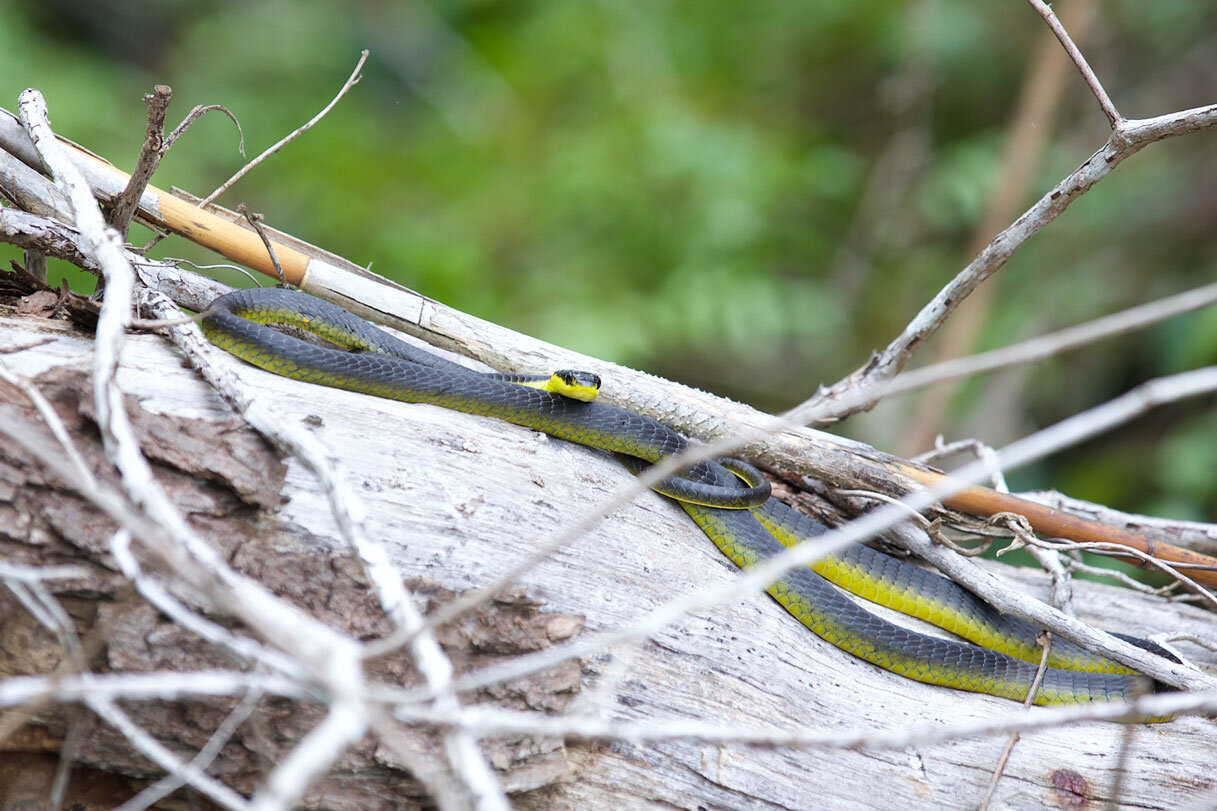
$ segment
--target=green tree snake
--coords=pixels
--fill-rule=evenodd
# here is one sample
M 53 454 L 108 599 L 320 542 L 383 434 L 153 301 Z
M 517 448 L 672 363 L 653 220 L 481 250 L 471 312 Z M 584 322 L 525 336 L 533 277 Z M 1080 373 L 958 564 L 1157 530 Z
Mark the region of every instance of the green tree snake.
M 540 387 L 534 378 L 476 372 L 401 341 L 339 307 L 297 291 L 269 288 L 231 292 L 214 301 L 201 323 L 210 342 L 259 367 L 295 379 L 408 402 L 433 404 L 472 414 L 495 417 L 641 462 L 629 465 L 635 469 L 681 451 L 690 443 L 684 435 L 653 419 L 597 401 L 581 401 Z M 815 634 L 841 649 L 892 672 L 927 683 L 1020 700 L 1026 697 L 1041 658 L 1036 626 L 1003 614 L 948 579 L 863 546 L 855 546 L 812 565 L 790 572 L 769 586 L 768 593 Z M 825 532 L 826 527 L 769 496 L 768 484 L 745 464 L 713 460 L 692 465 L 657 490 L 676 499 L 708 537 L 735 565 L 747 568 L 789 546 Z M 1140 691 L 1139 677 L 1122 666 L 1057 639 L 1035 703 L 1056 704 L 1127 698 Z M 963 639 L 942 639 L 904 628 L 867 611 L 837 588 L 932 623 Z M 294 326 L 324 338 L 338 348 L 316 345 L 271 328 L 270 324 Z M 1153 642 L 1117 635 L 1159 655 L 1176 658 Z M 570 380 L 578 389 L 589 381 Z

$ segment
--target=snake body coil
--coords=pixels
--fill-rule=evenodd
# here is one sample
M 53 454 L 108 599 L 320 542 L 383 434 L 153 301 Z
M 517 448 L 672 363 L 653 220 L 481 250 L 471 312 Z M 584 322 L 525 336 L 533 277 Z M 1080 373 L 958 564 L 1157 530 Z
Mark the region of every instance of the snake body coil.
M 202 323 L 205 334 L 216 345 L 261 368 L 299 380 L 410 402 L 433 404 L 472 414 L 496 417 L 558 437 L 652 463 L 683 450 L 690 440 L 666 425 L 633 412 L 597 402 L 582 402 L 515 382 L 511 376 L 478 373 L 407 344 L 334 305 L 296 291 L 261 289 L 232 292 L 215 300 Z M 841 649 L 895 673 L 924 682 L 1019 700 L 1026 697 L 1041 658 L 1034 625 L 1006 616 L 947 579 L 865 547 L 855 546 L 806 568 L 791 571 L 767 588 L 770 595 L 817 635 Z M 826 531 L 824 526 L 771 498 L 756 498 L 758 485 L 745 489 L 738 474 L 711 460 L 681 471 L 680 491 L 704 492 L 705 498 L 674 496 L 708 537 L 738 566 L 748 568 L 793 544 Z M 1073 703 L 1131 697 L 1138 691 L 1137 677 L 1119 665 L 1061 640 L 1053 640 L 1051 659 L 1035 703 Z M 910 630 L 871 614 L 831 584 L 829 580 L 860 596 L 933 623 L 970 641 L 943 640 Z M 307 330 L 343 348 L 317 346 L 263 325 L 284 324 Z M 1175 659 L 1167 651 L 1147 641 L 1123 637 L 1155 653 Z M 747 490 L 752 496 L 732 497 Z

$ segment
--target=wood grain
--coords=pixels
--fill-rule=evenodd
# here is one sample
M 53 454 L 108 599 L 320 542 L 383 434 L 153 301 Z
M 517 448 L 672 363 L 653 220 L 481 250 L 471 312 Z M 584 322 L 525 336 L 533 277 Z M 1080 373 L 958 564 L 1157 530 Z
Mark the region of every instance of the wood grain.
M 403 576 L 423 576 L 458 590 L 485 583 L 558 530 L 575 513 L 626 486 L 630 476 L 608 456 L 493 420 L 311 386 L 244 367 L 242 374 L 286 419 L 304 421 L 340 460 L 370 511 L 369 527 L 389 549 Z M 791 724 L 845 730 L 919 727 L 1010 712 L 1012 702 L 921 685 L 875 668 L 815 638 L 764 595 L 689 616 L 638 647 L 617 682 L 602 683 L 618 651 L 583 661 L 584 689 L 569 710 L 636 719 L 698 718 L 726 723 Z M 990 737 L 894 752 L 769 750 L 677 743 L 641 747 L 569 744 L 572 778 L 516 797 L 521 808 L 651 807 L 824 808 L 955 808 L 978 803 L 1005 740 Z M 547 609 L 586 616 L 586 633 L 618 627 L 679 593 L 736 572 L 674 505 L 648 493 L 597 526 L 594 532 L 527 574 L 522 586 Z M 1076 772 L 1091 808 L 1106 800 L 1123 732 L 1118 726 L 1086 725 L 1022 736 L 996 794 L 993 808 L 1059 807 L 1063 801 L 1053 777 Z M 1121 807 L 1170 808 L 1217 788 L 1207 753 L 1217 747 L 1217 728 L 1207 720 L 1189 718 L 1137 730 Z M 129 340 L 118 382 L 152 412 L 219 418 L 229 413 L 161 337 L 137 334 Z M 1147 634 L 1168 630 L 1212 635 L 1212 615 L 1191 607 L 1107 586 L 1081 582 L 1075 584 L 1082 615 L 1128 633 Z M 344 557 L 315 480 L 290 462 L 281 507 L 268 517 L 292 539 L 286 551 Z M 5 358 L 15 372 L 33 374 L 53 364 L 86 365 L 90 340 L 55 328 L 58 341 Z M 0 319 L 0 334 L 14 345 L 47 333 L 33 320 Z M 997 566 L 1002 575 L 1043 597 L 1048 586 L 1039 574 Z

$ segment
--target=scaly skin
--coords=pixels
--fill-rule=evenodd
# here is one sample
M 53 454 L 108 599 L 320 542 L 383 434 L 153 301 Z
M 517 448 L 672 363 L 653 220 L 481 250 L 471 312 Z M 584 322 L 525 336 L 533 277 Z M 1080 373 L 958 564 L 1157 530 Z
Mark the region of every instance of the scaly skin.
M 537 379 L 479 374 L 400 341 L 342 309 L 294 290 L 265 289 L 230 293 L 212 303 L 212 313 L 203 319 L 203 331 L 213 343 L 257 366 L 299 380 L 410 402 L 429 403 L 468 413 L 495 417 L 651 464 L 688 447 L 687 438 L 668 427 L 636 413 L 595 402 L 581 402 L 533 387 Z M 839 648 L 897 674 L 928 683 L 1019 700 L 1025 699 L 1041 657 L 1034 626 L 1001 614 L 951 581 L 864 547 L 855 547 L 788 574 L 769 586 L 771 596 L 814 633 Z M 762 498 L 716 461 L 690 466 L 670 491 L 701 529 L 733 563 L 746 569 L 796 543 L 824 532 L 826 528 L 765 494 Z M 1139 679 L 1116 664 L 1057 640 L 1036 703 L 1062 704 L 1130 697 Z M 871 614 L 829 584 L 830 580 L 855 594 L 935 624 L 971 642 L 938 639 L 903 628 Z M 352 352 L 313 345 L 264 326 L 271 323 L 298 326 Z M 1158 654 L 1170 655 L 1148 642 L 1124 637 Z M 710 493 L 703 502 L 688 491 Z M 635 471 L 646 465 L 628 462 Z
M 926 683 L 1024 701 L 1037 669 L 1038 653 L 1033 664 L 1005 653 L 968 643 L 931 637 L 885 621 L 864 610 L 809 567 L 790 572 L 771 585 L 767 591 L 794 616 L 817 635 L 841 649 L 892 672 Z M 759 520 L 744 511 L 709 510 L 693 505 L 681 504 L 702 530 L 729 559 L 745 569 L 783 550 L 783 546 Z M 1071 704 L 1091 701 L 1130 698 L 1137 692 L 1138 676 L 1048 668 L 1035 700 L 1037 704 Z
M 864 599 L 930 623 L 981 646 L 1038 664 L 1043 652 L 1035 639 L 1041 629 L 1019 618 L 1002 614 L 990 605 L 946 578 L 864 546 L 853 546 L 811 564 L 814 570 L 832 583 Z M 753 512 L 757 519 L 784 546 L 789 547 L 826 530 L 822 525 L 775 499 L 771 499 Z M 1117 662 L 1085 650 L 1067 640 L 1056 638 L 1051 645 L 1048 667 L 1100 673 L 1137 673 Z M 1152 642 L 1118 633 L 1112 634 L 1158 655 L 1174 660 L 1173 655 Z

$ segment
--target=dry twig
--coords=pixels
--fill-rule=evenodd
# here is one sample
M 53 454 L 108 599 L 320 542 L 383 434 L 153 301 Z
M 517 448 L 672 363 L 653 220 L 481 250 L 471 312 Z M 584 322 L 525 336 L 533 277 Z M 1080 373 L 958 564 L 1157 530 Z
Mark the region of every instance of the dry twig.
M 381 545 L 371 542 L 363 528 L 364 508 L 329 455 L 311 436 L 275 415 L 242 384 L 230 357 L 209 344 L 194 324 L 184 324 L 171 328 L 171 337 L 201 373 L 249 424 L 286 452 L 300 459 L 324 486 L 339 530 L 363 567 L 387 614 L 391 617 L 400 634 L 412 638 L 411 651 L 425 679 L 442 704 L 460 706 L 452 689 L 452 666 L 431 632 L 424 632 L 424 619 Z M 502 796 L 496 780 L 471 738 L 455 731 L 448 736 L 455 773 L 462 778 L 464 788 L 493 808 Z M 145 292 L 142 305 L 158 320 L 169 321 L 178 310 L 163 294 Z
M 257 156 L 200 202 L 199 207 L 205 207 L 216 199 L 252 169 L 320 121 L 346 93 L 352 87 L 362 78 L 359 73 L 370 52 L 364 49 L 353 71 L 336 96 L 317 114 L 307 122 Z
M 1167 138 L 1217 127 L 1217 103 L 1142 120 L 1121 119 L 1108 142 L 989 243 L 983 251 L 930 301 L 896 339 L 861 368 L 791 411 L 792 416 L 816 404 L 834 403 L 816 424 L 826 424 L 872 407 L 888 391 L 885 385 L 900 371 L 919 347 L 938 330 L 962 300 L 1004 265 L 1007 259 L 1032 236 L 1058 217 L 1069 205 L 1105 177 L 1121 162 L 1150 144 Z M 846 405 L 845 393 L 855 391 L 864 384 L 871 386 L 872 395 L 858 404 L 851 397 Z
M 816 727 L 795 727 L 776 729 L 684 719 L 640 722 L 602 719 L 585 716 L 559 716 L 514 711 L 483 705 L 466 707 L 457 714 L 441 714 L 424 705 L 403 702 L 396 704 L 394 712 L 403 722 L 459 725 L 483 735 L 539 735 L 639 745 L 667 741 L 692 741 L 764 748 L 897 750 L 983 736 L 1050 729 L 1092 721 L 1126 723 L 1176 715 L 1217 715 L 1217 692 L 1151 693 L 1128 702 L 1102 702 L 1056 707 L 1038 707 L 1029 712 L 1023 708 L 974 720 L 915 728 L 901 727 L 889 730 L 859 730 L 829 731 Z M 392 702 L 391 691 L 382 698 Z
M 1123 119 L 1097 77 L 1050 6 L 1042 0 L 1027 0 L 1033 9 L 1043 18 L 1076 66 L 1094 95 L 1112 127 L 1117 128 Z
M 901 523 L 908 508 L 919 510 L 989 473 L 987 463 L 978 460 L 959 470 L 950 481 L 906 496 L 901 506 L 887 505 L 816 538 L 814 544 L 805 542 L 773 557 L 725 584 L 709 586 L 689 592 L 635 620 L 626 628 L 582 638 L 576 642 L 479 670 L 457 680 L 458 689 L 472 689 L 524 676 L 552 666 L 564 660 L 585 656 L 611 644 L 643 638 L 691 611 L 729 602 L 764 588 L 794 567 L 806 565 Z M 1004 448 L 999 454 L 1003 469 L 1012 469 L 1117 425 L 1165 402 L 1217 390 L 1217 366 L 1151 381 L 1116 399 L 1029 436 Z M 997 606 L 1091 650 L 1116 659 L 1163 682 L 1188 689 L 1217 689 L 1217 681 L 1191 667 L 1176 665 L 1108 635 L 1091 631 L 1057 611 L 1027 610 L 1029 598 Z M 928 559 L 922 548 L 911 550 Z M 943 569 L 939 556 L 930 560 Z M 420 698 L 429 696 L 428 691 L 417 691 Z
M 151 93 L 144 96 L 148 111 L 148 120 L 144 143 L 127 185 L 116 201 L 109 217 L 109 224 L 125 239 L 142 195 L 166 150 L 164 142 L 164 120 L 173 91 L 166 85 L 156 85 Z
M 282 602 L 261 587 L 235 574 L 185 521 L 156 482 L 136 442 L 122 402 L 122 394 L 114 380 L 125 329 L 130 321 L 134 274 L 123 253 L 118 234 L 104 225 L 97 204 L 80 174 L 65 155 L 50 128 L 43 99 L 36 90 L 26 90 L 21 97 L 22 122 L 47 166 L 66 189 L 87 251 L 103 269 L 107 286 L 97 330 L 93 379 L 96 419 L 108 457 L 122 474 L 122 482 L 133 501 L 155 518 L 162 530 L 135 534 L 162 555 L 177 575 L 206 592 L 218 603 L 232 606 L 243 619 L 297 655 L 334 694 L 330 715 L 273 770 L 254 804 L 264 811 L 287 807 L 294 803 L 314 777 L 365 731 L 366 716 L 359 700 L 363 677 L 352 642 Z M 90 702 L 92 708 L 115 724 L 118 716 L 101 701 Z M 140 738 L 124 726 L 122 731 L 140 747 Z M 167 529 L 173 541 L 166 545 L 163 531 Z
M 978 811 L 987 811 L 993 795 L 1015 746 L 1020 737 L 1018 732 L 1011 732 L 1000 756 L 986 791 L 978 807 Z M 1034 678 L 1023 703 L 1024 709 L 1032 707 L 1041 685 L 1046 671 L 1051 650 L 1051 634 L 1044 632 L 1037 639 L 1042 648 L 1042 655 Z
M 857 407 L 865 407 L 866 398 L 882 396 L 884 387 L 915 348 L 950 313 L 951 301 L 995 271 L 1020 243 L 1041 228 L 1119 162 L 1151 141 L 1211 126 L 1217 121 L 1217 105 L 1139 122 L 1121 120 L 1108 99 L 1109 115 L 1116 130 L 1109 144 L 997 239 L 958 279 L 953 293 L 944 292 L 922 312 L 927 317 L 914 329 L 906 330 L 903 347 L 894 346 L 848 386 L 852 391 L 833 392 L 821 402 L 832 408 L 804 412 L 813 416 L 840 416 L 848 395 L 857 398 Z M 325 639 L 334 646 L 319 645 L 301 658 L 327 687 L 330 714 L 272 775 L 267 790 L 254 804 L 261 808 L 281 807 L 290 803 L 309 779 L 323 771 L 349 741 L 361 733 L 365 720 L 367 698 L 376 693 L 376 686 L 364 685 L 352 672 L 331 673 L 318 666 L 318 654 L 351 653 L 340 641 Z M 402 691 L 392 694 L 402 720 L 429 723 L 449 731 L 448 742 L 451 760 L 458 771 L 465 768 L 466 787 L 487 804 L 498 801 L 497 787 L 479 775 L 480 754 L 469 752 L 473 738 L 508 726 L 514 731 L 540 728 L 536 718 L 460 706 L 452 692 L 451 673 L 442 674 L 444 662 L 431 661 L 438 669 L 431 674 L 427 691 Z M 1140 403 L 1125 403 L 1123 397 L 1084 415 L 1085 419 L 1071 424 L 1067 429 L 1057 426 L 1013 445 L 1002 454 L 1003 465 L 1015 465 L 1097 433 L 1159 402 L 1212 390 L 1217 385 L 1208 369 L 1148 385 Z M 616 635 L 604 635 L 583 646 L 575 645 L 559 651 L 561 659 L 597 649 L 605 640 L 637 638 L 697 607 L 730 600 L 765 583 L 782 572 L 814 559 L 808 550 L 800 546 L 724 587 L 700 590 L 662 607 Z M 636 735 L 646 740 L 670 740 L 690 736 L 697 740 L 714 739 L 738 742 L 765 741 L 759 745 L 819 745 L 800 732 L 757 733 L 752 739 L 749 730 L 683 726 L 679 723 L 665 725 L 657 731 L 625 725 L 600 725 L 593 719 L 546 719 L 556 734 L 573 736 L 600 735 L 616 740 L 634 740 Z M 421 669 L 427 674 L 427 646 L 431 637 L 424 631 L 418 618 L 402 615 L 410 596 L 388 582 L 395 575 L 381 549 L 359 542 L 359 531 L 343 531 L 376 582 L 385 609 L 397 620 L 398 634 L 411 641 Z M 112 373 L 117 361 L 117 349 L 130 298 L 129 283 L 123 297 L 111 287 L 110 294 L 121 302 L 102 314 L 106 329 L 99 329 L 99 370 L 98 409 L 101 413 L 103 404 L 114 411 Z M 827 537 L 829 551 L 869 535 L 903 516 L 903 510 L 926 504 L 950 490 L 948 485 L 906 499 L 906 506 L 884 508 Z M 1067 722 L 1075 722 L 1080 718 L 1133 718 L 1140 714 L 1161 714 L 1164 710 L 1143 708 L 1173 707 L 1192 712 L 1211 705 L 1212 696 L 1171 697 L 1177 702 L 1136 702 L 1129 708 L 1087 708 L 1098 715 L 1069 715 Z M 121 418 L 105 415 L 103 431 L 125 478 L 139 479 L 141 472 L 129 456 Z M 238 598 L 243 592 L 235 582 L 194 546 L 189 536 L 183 536 L 186 549 L 209 568 L 203 583 L 197 579 L 191 584 L 204 590 L 207 586 Z M 81 226 L 81 237 L 88 245 L 87 256 L 98 254 L 109 278 L 121 254 L 105 244 L 110 236 L 87 224 Z M 134 741 L 140 741 L 140 729 L 128 729 L 105 694 L 96 690 L 97 682 L 89 679 L 85 691 L 79 694 Z M 212 199 L 260 161 L 323 116 L 358 78 L 362 58 L 342 92 L 312 121 L 248 165 L 208 199 Z M 154 494 L 135 486 L 132 497 L 151 509 L 159 520 L 179 534 L 174 517 L 160 512 Z M 1165 680 L 1212 688 L 1212 681 L 1181 667 L 1165 670 Z M 295 654 L 294 643 L 283 627 L 284 616 L 263 626 L 275 641 Z M 502 667 L 498 671 L 482 672 L 459 683 L 466 687 L 507 677 Z M 168 766 L 172 775 L 197 785 L 198 776 L 179 761 Z M 547 547 L 550 551 L 574 537 L 595 519 L 587 519 Z M 558 661 L 550 655 L 550 661 L 537 665 L 538 657 L 525 657 L 527 669 L 513 668 L 516 676 Z M 990 471 L 972 464 L 960 474 L 960 481 L 983 477 Z M 163 317 L 169 313 L 166 302 L 150 297 L 143 299 L 152 311 Z M 71 189 L 78 219 L 82 211 L 79 189 Z M 432 706 L 401 703 L 439 697 Z M 1116 645 L 1117 657 L 1142 665 Z M 628 499 L 647 485 L 644 480 L 623 496 Z M 856 745 L 884 746 L 883 736 Z M 699 452 L 708 456 L 722 451 L 726 444 Z M 1022 717 L 1002 729 L 1022 729 Z M 652 472 L 656 480 L 672 468 L 660 468 Z M 56 697 L 65 697 L 62 685 L 54 685 Z M 11 681 L 0 684 L 0 701 L 3 697 Z M 356 526 L 360 516 L 351 517 L 349 507 L 345 515 Z M 261 609 L 274 604 L 255 600 L 256 607 Z M 673 460 L 671 467 L 687 462 L 688 458 Z M 319 464 L 327 471 L 333 470 L 323 458 Z M 970 734 L 954 727 L 948 734 Z M 345 667 L 354 657 L 340 656 Z M 136 535 L 145 543 L 149 543 L 146 533 Z M 839 735 L 832 745 L 845 745 Z M 276 267 L 280 279 L 284 278 L 282 267 Z M 343 512 L 336 509 L 341 525 Z M 782 425 L 773 421 L 766 428 Z M 292 682 L 292 690 L 298 690 L 298 683 Z M 147 740 L 136 744 L 147 748 Z
M 249 211 L 244 203 L 240 203 L 236 210 L 242 215 L 262 241 L 274 268 L 280 283 L 286 285 L 286 278 L 281 264 L 278 258 L 273 245 L 262 226 L 264 218 L 262 214 Z

